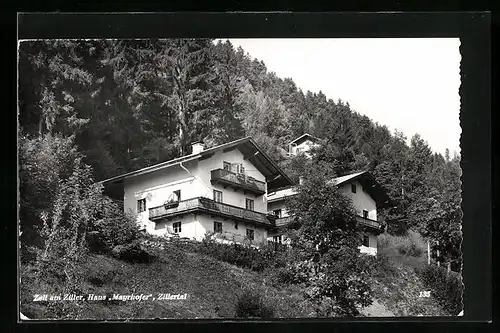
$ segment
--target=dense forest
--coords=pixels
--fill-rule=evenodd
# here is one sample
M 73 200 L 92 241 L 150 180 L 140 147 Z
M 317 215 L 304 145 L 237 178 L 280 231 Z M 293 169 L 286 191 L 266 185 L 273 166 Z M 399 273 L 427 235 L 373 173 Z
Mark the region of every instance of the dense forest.
M 207 39 L 174 39 L 170 40 L 90 40 L 24 41 L 19 46 L 19 93 L 20 163 L 21 178 L 30 172 L 30 178 L 51 177 L 56 168 L 64 169 L 59 163 L 46 164 L 46 173 L 33 174 L 30 168 L 37 162 L 28 160 L 46 149 L 56 150 L 69 163 L 87 164 L 94 180 L 101 180 L 189 153 L 190 142 L 201 141 L 209 147 L 249 135 L 296 180 L 308 165 L 301 157 L 286 158 L 287 142 L 307 132 L 321 139 L 324 143 L 315 158 L 315 162 L 328 161 L 338 176 L 360 170 L 371 171 L 390 196 L 394 204 L 381 213 L 390 233 L 401 234 L 413 229 L 431 241 L 434 258 L 444 264 L 450 262 L 452 270 L 461 271 L 461 207 L 460 156 L 434 153 L 424 139 L 416 134 L 408 140 L 402 132 L 391 133 L 387 128 L 352 110 L 347 102 L 328 99 L 322 92 L 302 92 L 290 78 L 280 78 L 267 70 L 263 62 L 252 58 L 241 48 L 235 49 L 230 42 L 217 42 Z M 34 190 L 35 180 L 21 184 L 21 199 L 25 205 L 21 209 L 22 228 L 27 231 L 33 226 L 44 224 L 39 216 L 44 204 L 43 183 Z M 73 156 L 75 149 L 81 155 L 82 161 Z

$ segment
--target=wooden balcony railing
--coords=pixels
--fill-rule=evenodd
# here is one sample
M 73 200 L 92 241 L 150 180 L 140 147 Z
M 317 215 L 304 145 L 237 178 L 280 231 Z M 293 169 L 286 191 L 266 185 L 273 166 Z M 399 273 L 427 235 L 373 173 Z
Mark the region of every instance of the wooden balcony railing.
M 358 224 L 368 227 L 370 227 L 378 230 L 382 230 L 382 224 L 379 222 L 375 220 L 368 219 L 361 216 L 356 216 L 356 217 Z
M 253 211 L 222 203 L 203 197 L 198 197 L 196 198 L 181 201 L 180 200 L 176 206 L 172 205 L 154 207 L 149 209 L 149 219 L 153 221 L 163 218 L 166 218 L 194 211 L 201 211 L 235 219 L 238 220 L 249 221 L 268 225 L 272 225 L 271 221 L 268 219 L 267 214 Z
M 220 169 L 216 169 L 211 171 L 211 183 L 218 183 L 227 186 L 231 186 L 237 188 L 253 193 L 257 195 L 261 195 L 265 193 L 266 189 L 265 182 L 260 181 L 248 176 L 244 174 L 240 174 L 232 172 L 228 170 Z
M 293 216 L 286 216 L 288 217 L 276 218 L 275 225 L 278 227 L 283 227 L 289 224 L 293 220 Z

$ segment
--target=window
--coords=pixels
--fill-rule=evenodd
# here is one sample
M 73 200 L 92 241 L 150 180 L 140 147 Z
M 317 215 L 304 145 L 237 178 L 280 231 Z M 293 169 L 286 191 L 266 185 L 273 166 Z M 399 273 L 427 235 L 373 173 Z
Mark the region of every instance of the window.
M 273 211 L 273 213 L 277 218 L 281 218 L 282 214 L 282 210 L 281 209 L 277 209 Z
M 250 199 L 247 198 L 246 201 L 246 209 L 248 210 L 252 210 L 253 212 L 254 208 L 254 200 Z
M 173 191 L 174 195 L 176 201 L 181 201 L 181 190 L 175 190 L 177 191 Z
M 254 230 L 252 229 L 247 229 L 246 231 L 246 235 L 248 239 L 253 240 L 254 240 Z
M 356 185 L 355 184 L 351 184 L 351 189 L 352 193 L 356 193 Z
M 273 236 L 273 241 L 276 243 L 280 243 L 281 245 L 282 241 L 282 236 L 280 235 L 278 236 Z
M 243 174 L 245 171 L 245 169 L 243 165 L 241 164 L 233 164 L 231 168 L 231 171 L 236 173 L 239 174 Z
M 181 222 L 175 222 L 174 221 L 173 226 L 174 233 L 180 233 L 181 231 Z
M 144 198 L 145 199 L 141 199 L 137 201 L 137 212 L 140 213 L 146 211 L 146 199 Z
M 371 246 L 370 245 L 369 237 L 368 235 L 364 235 L 363 238 L 363 245 L 367 247 Z
M 231 163 L 224 161 L 223 162 L 223 170 L 231 171 Z
M 238 222 L 235 222 L 234 227 L 236 229 L 238 229 Z
M 223 194 L 222 192 L 217 190 L 213 190 L 213 198 L 214 196 L 213 200 L 216 202 L 222 202 L 223 200 Z
M 363 210 L 363 217 L 366 219 L 368 219 L 368 211 L 367 210 Z
M 222 233 L 222 223 L 220 222 L 214 222 L 214 233 Z

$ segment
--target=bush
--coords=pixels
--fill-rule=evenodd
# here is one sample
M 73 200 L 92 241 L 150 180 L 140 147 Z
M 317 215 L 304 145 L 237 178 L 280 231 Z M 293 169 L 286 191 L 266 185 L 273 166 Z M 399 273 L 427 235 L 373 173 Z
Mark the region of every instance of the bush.
M 249 289 L 245 289 L 242 293 L 237 299 L 235 312 L 235 316 L 239 318 L 263 318 L 265 319 L 274 317 L 275 309 L 269 304 L 267 304 L 262 296 L 256 292 Z
M 113 248 L 112 253 L 113 256 L 118 259 L 134 263 L 148 263 L 152 261 L 153 257 L 147 250 L 143 249 L 138 240 L 126 245 L 118 245 Z
M 446 269 L 444 268 L 432 265 L 428 265 L 417 270 L 418 275 L 420 276 L 425 286 L 430 289 L 433 295 L 444 309 L 446 311 L 452 315 L 458 315 L 463 308 L 462 300 L 463 288 L 462 277 L 457 273 L 452 271 L 448 273 Z
M 117 246 L 123 246 L 131 243 L 138 239 L 139 235 L 138 228 L 133 217 L 124 215 L 119 213 L 114 217 L 106 218 L 99 220 L 92 226 L 92 230 L 87 233 L 87 243 L 91 252 L 98 253 L 110 253 Z
M 248 245 L 244 245 L 234 242 L 231 244 L 221 244 L 213 240 L 209 232 L 203 240 L 201 246 L 197 248 L 199 252 L 210 256 L 216 259 L 223 261 L 242 267 L 248 268 L 255 271 L 261 272 L 267 267 L 271 266 L 274 260 L 274 252 L 271 247 L 254 248 Z

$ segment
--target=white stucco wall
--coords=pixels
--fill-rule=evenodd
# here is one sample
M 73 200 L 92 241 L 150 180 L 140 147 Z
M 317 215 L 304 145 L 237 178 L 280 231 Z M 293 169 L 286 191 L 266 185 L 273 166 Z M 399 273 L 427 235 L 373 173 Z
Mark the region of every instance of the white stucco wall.
M 181 190 L 181 201 L 197 197 L 206 197 L 213 200 L 213 189 L 223 192 L 223 203 L 243 208 L 246 206 L 246 198 L 254 200 L 254 208 L 255 212 L 267 213 L 267 200 L 265 195 L 256 196 L 251 193 L 244 194 L 241 189 L 235 190 L 229 187 L 225 188 L 221 185 L 211 185 L 211 170 L 223 168 L 223 161 L 243 164 L 246 174 L 258 180 L 265 182 L 265 176 L 247 160 L 244 160 L 243 156 L 239 150 L 235 149 L 227 152 L 220 151 L 210 158 L 201 161 L 195 160 L 183 163 L 187 171 L 179 165 L 125 179 L 124 184 L 124 208 L 125 212 L 137 213 L 137 219 L 139 225 L 146 228 L 147 232 L 159 235 L 165 233 L 164 222 L 153 222 L 149 220 L 149 208 L 161 206 L 175 190 Z M 209 223 L 201 217 L 195 219 L 191 214 L 178 219 L 183 222 L 181 237 L 195 238 L 200 240 L 204 237 L 206 230 L 213 231 L 213 220 Z M 137 211 L 137 200 L 146 199 L 146 211 L 139 213 Z M 259 232 L 264 232 L 263 227 L 256 227 L 255 238 Z M 239 232 L 246 233 L 245 228 L 240 227 Z M 170 225 L 174 222 L 170 221 Z
M 308 152 L 316 145 L 313 141 L 309 140 L 306 140 L 297 145 L 293 145 L 292 144 L 290 153 L 293 155 L 297 155 L 300 153 L 304 153 L 308 156 L 310 156 L 310 154 Z
M 124 208 L 125 212 L 132 212 L 137 214 L 138 222 L 141 226 L 146 226 L 148 232 L 154 231 L 155 223 L 149 221 L 149 209 L 163 204 L 175 190 L 181 190 L 181 200 L 184 200 L 206 195 L 207 190 L 199 180 L 195 176 L 198 170 L 197 161 L 184 162 L 184 166 L 194 174 L 190 174 L 179 166 L 179 165 L 149 173 L 125 179 L 124 184 Z M 146 199 L 146 211 L 139 213 L 137 211 L 137 201 L 144 198 Z
M 246 198 L 254 200 L 254 210 L 263 213 L 267 213 L 267 200 L 265 194 L 257 197 L 251 193 L 242 194 L 244 193 L 241 189 L 236 190 L 233 188 L 227 187 L 225 188 L 221 185 L 212 185 L 210 181 L 211 177 L 211 170 L 218 169 L 222 169 L 224 161 L 234 164 L 239 163 L 243 164 L 246 174 L 260 181 L 266 182 L 264 175 L 251 163 L 247 160 L 244 160 L 243 154 L 238 149 L 234 149 L 227 152 L 218 151 L 211 158 L 203 160 L 199 162 L 199 175 L 204 184 L 206 184 L 210 189 L 209 198 L 213 199 L 213 189 L 218 190 L 223 192 L 223 203 L 243 208 L 245 208 Z
M 207 232 L 214 232 L 214 222 L 218 222 L 222 223 L 222 232 L 226 235 L 228 239 L 232 239 L 232 235 L 236 235 L 235 241 L 238 241 L 246 236 L 246 229 L 254 229 L 254 243 L 257 244 L 265 243 L 268 237 L 266 228 L 262 226 L 256 226 L 250 223 L 238 222 L 233 220 L 202 213 L 198 214 L 189 214 L 183 215 L 173 218 L 168 221 L 165 220 L 155 223 L 155 227 L 149 232 L 151 233 L 160 236 L 166 235 L 173 232 L 173 224 L 177 222 L 181 222 L 181 231 L 179 234 L 180 237 L 185 237 L 199 241 L 203 240 Z M 238 224 L 238 228 L 235 227 L 236 223 Z
M 363 216 L 363 210 L 368 210 L 368 218 L 373 220 L 377 220 L 377 215 L 376 202 L 368 193 L 364 191 L 360 183 L 355 180 L 355 181 L 341 185 L 339 189 L 341 192 L 352 200 L 352 203 L 358 214 L 358 215 Z M 351 188 L 351 184 L 356 184 L 356 193 L 352 193 Z

